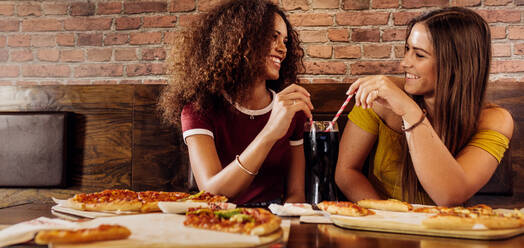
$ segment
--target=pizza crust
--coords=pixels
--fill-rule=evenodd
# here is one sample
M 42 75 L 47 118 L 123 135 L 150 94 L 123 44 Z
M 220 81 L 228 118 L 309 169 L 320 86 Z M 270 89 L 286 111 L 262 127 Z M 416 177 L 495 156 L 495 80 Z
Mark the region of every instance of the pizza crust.
M 456 216 L 446 215 L 436 215 L 423 220 L 422 225 L 428 228 L 439 229 L 443 229 L 464 230 L 471 230 L 476 223 L 475 219 Z
M 142 206 L 142 202 L 135 200 L 130 201 L 122 200 L 117 200 L 108 202 L 92 203 L 84 203 L 76 201 L 73 197 L 68 200 L 68 205 L 75 209 L 87 211 L 139 211 Z
M 357 206 L 358 205 L 365 208 L 375 209 L 388 211 L 403 212 L 408 212 L 410 211 L 414 208 L 411 204 L 394 199 L 383 200 L 365 199 L 357 202 Z
M 366 208 L 358 206 L 350 202 L 339 202 L 325 201 L 318 204 L 317 205 L 320 209 L 327 212 L 331 214 L 335 214 L 355 217 L 371 215 L 375 214 L 374 212 Z
M 250 233 L 252 235 L 256 235 L 261 236 L 266 235 L 272 233 L 280 228 L 281 223 L 281 219 L 279 217 L 275 216 L 271 216 L 270 220 L 269 221 L 258 226 L 252 229 Z
M 118 225 L 101 225 L 95 228 L 84 229 L 74 230 L 46 230 L 38 232 L 35 238 L 35 244 L 43 245 L 51 243 L 55 244 L 78 243 L 83 243 L 99 241 L 111 240 L 124 239 L 130 236 L 131 232 L 125 227 Z

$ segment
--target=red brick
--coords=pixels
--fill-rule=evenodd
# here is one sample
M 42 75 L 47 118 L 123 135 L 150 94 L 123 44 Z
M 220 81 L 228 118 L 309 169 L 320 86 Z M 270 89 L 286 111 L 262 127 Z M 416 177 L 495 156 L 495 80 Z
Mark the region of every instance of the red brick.
M 202 20 L 203 14 L 188 14 L 186 15 L 180 15 L 179 18 L 179 26 L 187 27 L 190 26 L 198 25 Z
M 166 12 L 167 10 L 167 6 L 166 2 L 124 2 L 124 13 L 128 14 L 149 13 L 153 12 L 155 13 L 162 12 Z
M 8 86 L 15 85 L 17 84 L 10 81 L 0 81 L 0 86 Z
M 0 3 L 0 16 L 12 16 L 14 13 L 14 4 L 10 3 Z
M 348 29 L 329 29 L 328 32 L 328 36 L 329 40 L 334 41 L 348 41 L 349 39 L 349 33 Z
M 403 58 L 404 56 L 405 50 L 405 46 L 403 45 L 395 45 L 394 48 L 395 58 Z
M 183 12 L 190 11 L 194 10 L 196 6 L 195 1 L 196 0 L 172 0 L 170 4 L 169 11 L 172 12 Z
M 84 61 L 84 53 L 82 49 L 73 49 L 71 50 L 62 50 L 60 53 L 60 61 L 65 62 L 80 62 Z
M 164 60 L 166 57 L 166 51 L 163 47 L 159 47 L 157 48 L 142 48 L 141 54 L 142 56 L 142 60 Z
M 0 49 L 0 62 L 7 62 L 9 58 L 9 53 L 8 49 Z
M 100 33 L 91 33 L 85 34 L 81 33 L 79 34 L 78 35 L 78 46 L 102 46 L 102 41 L 103 35 Z
M 141 25 L 141 18 L 139 17 L 120 17 L 122 18 L 118 18 L 115 20 L 116 30 L 123 30 L 138 29 Z
M 39 3 L 21 3 L 23 4 L 18 4 L 17 7 L 16 6 L 18 16 L 40 16 L 42 15 L 42 11 L 41 6 Z
M 465 7 L 480 6 L 481 4 L 481 0 L 452 0 L 451 2 L 451 6 L 458 6 Z
M 337 74 L 341 75 L 346 74 L 347 70 L 347 65 L 343 62 L 333 62 L 311 61 L 307 61 L 305 62 L 304 62 L 306 70 L 306 74 L 312 74 L 316 75 L 325 74 Z
M 332 48 L 331 46 L 323 45 L 311 45 L 307 47 L 307 53 L 309 57 L 320 58 L 330 58 L 332 55 Z
M 114 14 L 118 14 L 121 13 L 122 9 L 122 3 L 120 2 L 108 2 L 104 3 L 100 2 L 99 4 L 98 2 L 98 6 L 96 11 L 98 15 Z
M 42 5 L 43 13 L 46 15 L 66 15 L 68 10 L 68 5 L 67 3 L 53 2 L 43 2 Z
M 90 85 L 92 84 L 90 80 L 68 80 L 66 84 L 69 85 Z
M 371 6 L 373 9 L 390 8 L 397 8 L 399 5 L 399 0 L 382 0 L 378 1 L 374 0 L 374 2 L 373 0 Z
M 131 76 L 131 77 L 135 76 L 156 75 L 160 75 L 165 74 L 165 69 L 163 64 L 130 64 L 132 65 L 127 65 L 126 72 L 127 72 L 127 76 Z
M 412 19 L 421 15 L 423 13 L 421 12 L 396 12 L 398 13 L 393 13 L 393 20 L 395 25 L 406 25 Z
M 175 31 L 171 32 L 165 32 L 164 35 L 164 44 L 170 44 L 170 45 L 174 44 L 176 37 L 180 36 L 179 35 L 179 32 Z
M 400 67 L 400 63 L 397 61 L 358 61 L 350 65 L 351 71 L 351 75 L 366 75 L 389 74 L 398 74 L 403 72 L 402 68 Z
M 55 48 L 50 48 L 48 49 L 39 49 L 37 53 L 37 56 L 38 60 L 42 61 L 53 62 L 57 62 L 59 58 L 59 50 Z
M 29 47 L 31 43 L 31 36 L 29 35 L 11 35 L 7 37 L 9 38 L 8 39 L 7 43 L 9 47 Z
M 511 44 L 507 43 L 496 43 L 492 44 L 492 53 L 494 57 L 507 57 L 511 56 Z
M 399 29 L 400 28 L 395 28 L 393 29 L 385 29 L 382 34 L 382 41 L 401 41 L 405 40 L 406 33 L 406 29 L 405 28 Z
M 287 11 L 292 10 L 300 10 L 298 9 L 305 10 L 309 10 L 309 5 L 307 0 L 282 0 L 282 8 Z
M 519 10 L 478 10 L 477 13 L 483 17 L 486 21 L 490 23 L 497 22 L 516 23 L 521 21 L 521 11 Z
M 177 17 L 175 16 L 148 16 L 144 17 L 144 22 L 143 27 L 149 28 L 152 27 L 162 28 L 163 27 L 173 27 L 176 25 Z
M 161 80 L 145 79 L 147 80 L 144 80 L 143 84 L 168 84 L 168 81 L 167 80 L 163 80 L 159 79 Z
M 380 39 L 380 33 L 379 29 L 355 28 L 357 29 L 352 29 L 351 40 L 357 42 L 378 42 Z
M 313 0 L 312 3 L 312 7 L 315 9 L 335 9 L 339 8 L 339 0 Z
M 336 20 L 337 24 L 342 25 L 383 25 L 387 24 L 389 16 L 389 12 L 341 12 L 336 15 Z
M 327 33 L 326 30 L 300 30 L 299 33 L 300 40 L 303 42 L 326 42 L 328 41 L 327 37 Z
M 197 8 L 199 12 L 208 12 L 213 10 L 217 7 L 225 3 L 230 2 L 227 0 L 199 0 Z
M 121 49 L 116 49 L 115 52 L 115 60 L 118 61 L 130 61 L 137 60 L 136 49 L 134 48 L 123 48 Z
M 517 6 L 524 6 L 524 0 L 516 0 L 515 3 Z
M 326 84 L 341 83 L 340 80 L 338 80 L 331 78 L 315 78 L 312 83 L 315 84 Z
M 7 42 L 7 38 L 4 36 L 0 36 L 0 47 L 5 47 Z
M 358 10 L 369 9 L 370 4 L 370 0 L 344 0 L 342 4 L 342 8 L 345 10 Z
M 30 86 L 39 85 L 41 84 L 37 81 L 28 81 L 22 80 L 24 81 L 18 81 L 17 80 L 16 85 L 26 86 Z
M 22 68 L 22 75 L 25 77 L 69 77 L 71 72 L 70 67 L 66 65 L 46 64 L 40 64 L 34 65 L 30 64 L 32 65 L 23 65 Z
M 32 35 L 31 42 L 33 47 L 45 47 L 54 46 L 56 45 L 55 36 L 56 35 Z
M 513 2 L 512 0 L 485 0 L 484 5 L 489 6 L 504 6 L 509 4 Z
M 524 60 L 505 60 L 499 61 L 501 60 L 497 60 L 492 62 L 491 71 L 489 72 L 494 73 L 509 73 L 524 72 Z
M 88 61 L 103 62 L 110 61 L 112 56 L 112 49 L 110 48 L 93 48 L 87 50 L 87 59 Z
M 506 26 L 490 26 L 491 34 L 491 38 L 494 39 L 505 39 L 506 37 Z
M 448 6 L 449 0 L 402 0 L 402 7 L 407 8 L 412 8 L 431 7 L 443 7 Z
M 373 44 L 367 44 L 363 46 L 364 56 L 364 57 L 369 58 L 390 58 L 391 54 L 391 45 Z
M 10 60 L 13 62 L 25 62 L 33 60 L 33 56 L 32 51 L 27 49 L 22 49 L 24 50 L 12 50 L 10 53 Z
M 22 21 L 22 31 L 25 32 L 29 32 L 48 31 L 58 31 L 62 30 L 62 25 L 60 21 L 56 19 L 43 19 L 39 18 L 37 19 L 31 19 Z
M 79 65 L 74 67 L 74 76 L 77 77 L 114 77 L 123 75 L 123 65 L 117 64 L 107 64 L 85 64 Z
M 117 33 L 119 34 L 110 33 L 112 34 L 107 34 L 104 39 L 104 45 L 118 45 L 125 44 L 127 43 L 129 39 L 129 35 L 127 34 L 123 34 Z
M 101 18 L 79 17 L 74 17 L 76 18 L 71 18 L 65 19 L 64 24 L 64 26 L 65 30 L 72 31 L 80 31 L 101 30 L 109 30 L 111 26 L 112 22 L 112 18 Z
M 361 56 L 361 50 L 360 46 L 356 45 L 348 45 L 346 46 L 335 46 L 334 49 L 334 57 L 338 59 L 358 58 L 362 57 Z
M 57 44 L 60 46 L 74 46 L 75 44 L 75 39 L 74 34 L 57 34 L 56 39 Z
M 152 44 L 157 44 L 161 42 L 162 40 L 162 33 L 160 32 L 145 32 L 141 33 L 132 33 L 130 36 L 130 41 L 129 43 L 133 45 Z
M 94 15 L 95 11 L 95 5 L 94 3 L 86 2 L 77 2 L 71 4 L 71 16 L 90 16 Z
M 514 39 L 524 39 L 524 26 L 510 26 L 508 29 L 508 38 L 513 40 Z
M 19 21 L 14 19 L 2 19 L 4 20 L 0 20 L 0 32 L 14 32 L 19 31 Z
M 516 43 L 518 44 L 514 44 L 514 55 L 524 55 L 524 43 Z
M 288 18 L 289 18 L 290 23 L 294 26 L 329 26 L 333 25 L 333 17 L 331 14 L 319 13 L 314 13 L 308 14 L 310 13 L 302 14 L 304 13 L 301 13 L 297 14 L 290 14 Z
M 19 66 L 15 65 L 0 65 L 0 77 L 18 77 L 19 73 Z

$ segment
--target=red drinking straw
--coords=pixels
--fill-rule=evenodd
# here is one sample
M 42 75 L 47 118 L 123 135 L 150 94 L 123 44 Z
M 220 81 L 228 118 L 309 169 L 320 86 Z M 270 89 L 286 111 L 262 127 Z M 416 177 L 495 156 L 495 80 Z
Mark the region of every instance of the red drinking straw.
M 328 127 L 325 131 L 326 132 L 330 131 L 333 127 L 334 124 L 337 120 L 343 111 L 350 101 L 353 96 L 353 94 L 349 95 L 348 96 L 333 119 L 330 123 Z

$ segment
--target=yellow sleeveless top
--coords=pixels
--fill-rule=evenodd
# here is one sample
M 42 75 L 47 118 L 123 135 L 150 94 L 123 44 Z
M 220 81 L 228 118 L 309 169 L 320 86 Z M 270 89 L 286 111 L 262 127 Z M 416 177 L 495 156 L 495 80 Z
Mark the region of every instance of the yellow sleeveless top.
M 370 154 L 369 165 L 370 170 L 368 176 L 368 178 L 379 194 L 386 198 L 402 199 L 401 184 L 399 181 L 402 156 L 402 149 L 401 142 L 404 137 L 403 134 L 397 132 L 388 127 L 372 109 L 364 109 L 359 106 L 355 106 L 349 114 L 348 117 L 352 122 L 365 131 L 378 136 L 377 141 L 373 150 Z M 472 138 L 468 145 L 478 147 L 486 151 L 495 157 L 499 164 L 506 150 L 509 146 L 509 139 L 499 132 L 492 130 L 479 130 Z M 414 203 L 421 204 L 429 204 L 434 205 L 434 203 L 426 192 L 419 192 Z

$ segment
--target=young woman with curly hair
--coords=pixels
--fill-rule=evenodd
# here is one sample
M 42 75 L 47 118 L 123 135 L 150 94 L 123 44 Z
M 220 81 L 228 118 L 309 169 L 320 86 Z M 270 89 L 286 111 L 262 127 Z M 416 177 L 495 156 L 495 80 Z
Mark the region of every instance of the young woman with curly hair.
M 236 0 L 225 4 L 207 14 L 197 27 L 182 34 L 175 45 L 171 66 L 172 81 L 162 94 L 159 104 L 165 120 L 176 125 L 180 119 L 184 140 L 188 147 L 191 168 L 199 189 L 227 196 L 238 204 L 277 201 L 304 202 L 304 173 L 305 161 L 302 143 L 303 127 L 307 117 L 312 119 L 310 95 L 305 89 L 295 84 L 298 71 L 302 66 L 303 52 L 299 45 L 299 39 L 283 12 L 273 3 L 263 0 Z
M 405 81 L 382 76 L 372 76 L 359 79 L 348 89 L 348 94 L 354 94 L 355 106 L 349 115 L 350 121 L 345 129 L 341 140 L 335 180 L 348 199 L 356 201 L 366 198 L 394 198 L 415 203 L 443 205 L 447 206 L 462 204 L 478 191 L 488 182 L 502 158 L 512 136 L 514 125 L 510 113 L 504 109 L 484 102 L 485 91 L 488 83 L 491 54 L 491 38 L 488 24 L 475 12 L 464 8 L 453 7 L 433 11 L 412 20 L 408 26 L 404 57 L 401 64 L 405 71 Z M 371 153 L 368 177 L 362 174 L 363 163 Z

